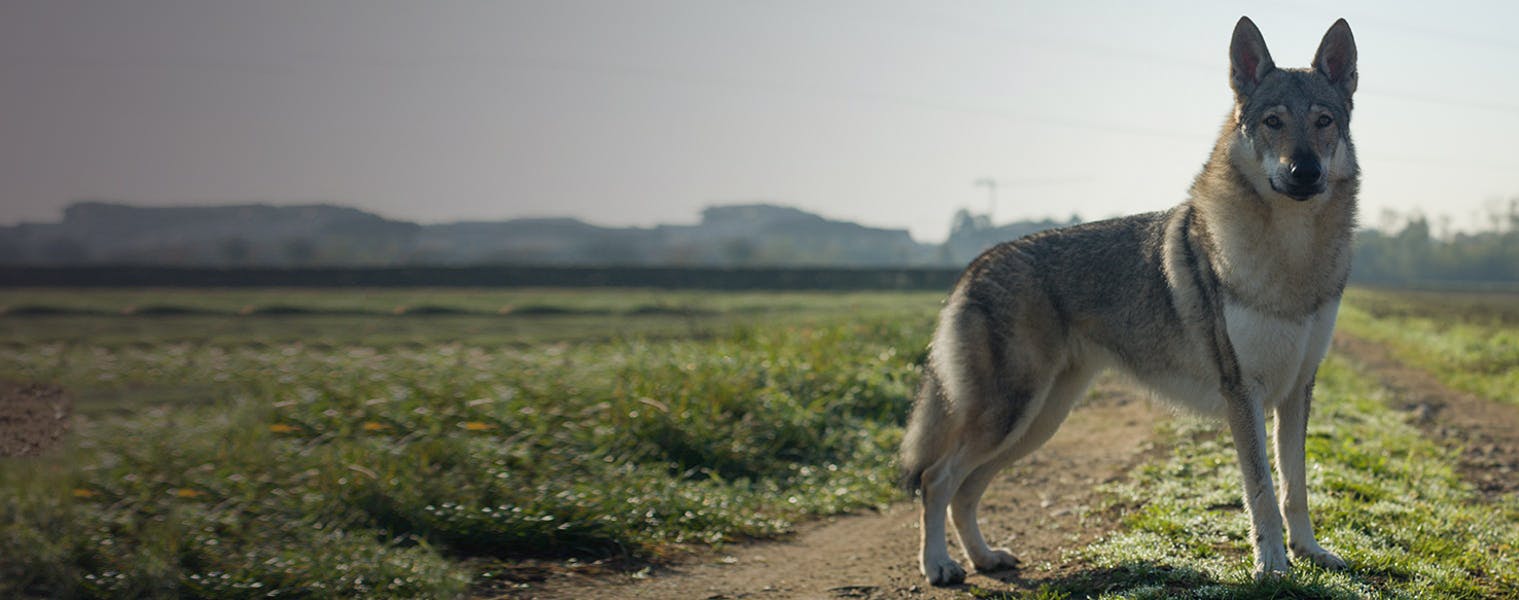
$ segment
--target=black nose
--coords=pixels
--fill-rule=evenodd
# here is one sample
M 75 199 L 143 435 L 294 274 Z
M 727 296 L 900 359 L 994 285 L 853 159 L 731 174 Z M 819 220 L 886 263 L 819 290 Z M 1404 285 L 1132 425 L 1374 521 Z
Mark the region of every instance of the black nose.
M 1310 155 L 1300 155 L 1294 157 L 1288 168 L 1290 176 L 1294 184 L 1301 185 L 1310 185 L 1317 183 L 1322 174 L 1321 165 L 1317 157 Z

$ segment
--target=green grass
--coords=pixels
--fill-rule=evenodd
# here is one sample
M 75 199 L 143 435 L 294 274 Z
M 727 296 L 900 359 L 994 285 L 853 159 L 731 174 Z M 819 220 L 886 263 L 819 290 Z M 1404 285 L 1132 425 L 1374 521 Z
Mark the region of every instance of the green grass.
M 1355 290 L 1341 312 L 1340 327 L 1366 339 L 1388 346 L 1399 360 L 1428 370 L 1446 385 L 1491 400 L 1519 405 L 1519 293 L 1446 293 Z
M 45 459 L 0 462 L 0 539 L 11 540 L 0 560 L 0 593 L 95 597 L 309 595 L 449 597 L 489 583 L 476 562 L 524 557 L 658 557 L 679 543 L 717 544 L 784 533 L 797 520 L 896 500 L 892 458 L 937 299 L 908 295 L 710 295 L 688 299 L 708 308 L 714 320 L 694 333 L 684 325 L 650 324 L 656 335 L 617 334 L 598 340 L 472 337 L 454 342 L 451 329 L 424 328 L 400 342 L 351 328 L 315 343 L 273 342 L 256 337 L 258 326 L 285 327 L 291 317 L 237 316 L 254 331 L 198 338 L 199 316 L 97 317 L 187 331 L 153 331 L 135 343 L 129 336 L 97 342 L 62 323 L 47 341 L 9 338 L 0 344 L 0 378 L 61 383 L 75 395 L 82 413 L 69 448 Z M 593 293 L 578 306 L 646 306 L 637 294 Z M 161 304 L 193 305 L 193 295 L 171 293 Z M 402 320 L 421 325 L 455 317 L 428 316 Z M 765 327 L 748 320 L 752 312 L 766 313 Z M 662 313 L 622 319 L 662 319 Z
M 1290 576 L 1260 585 L 1250 580 L 1253 555 L 1246 537 L 1249 525 L 1240 497 L 1238 469 L 1230 438 L 1218 424 L 1185 419 L 1170 423 L 1165 433 L 1172 446 L 1169 457 L 1135 471 L 1131 480 L 1108 487 L 1109 509 L 1125 512 L 1122 530 L 1073 553 L 1072 558 L 1089 562 L 1098 569 L 1053 583 L 1041 592 L 1047 597 L 1180 598 L 1492 598 L 1519 595 L 1519 501 L 1511 497 L 1502 505 L 1486 504 L 1455 472 L 1456 455 L 1426 439 L 1385 401 L 1385 391 L 1333 358 L 1321 370 L 1308 442 L 1310 503 L 1319 541 L 1348 561 L 1351 569 L 1338 573 L 1300 564 Z

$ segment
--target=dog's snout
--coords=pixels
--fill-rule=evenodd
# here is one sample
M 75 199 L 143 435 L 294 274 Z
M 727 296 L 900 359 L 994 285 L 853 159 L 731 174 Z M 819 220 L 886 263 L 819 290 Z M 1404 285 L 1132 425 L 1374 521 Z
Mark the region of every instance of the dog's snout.
M 1294 184 L 1301 185 L 1311 185 L 1318 182 L 1322 174 L 1322 167 L 1317 157 L 1310 154 L 1300 154 L 1294 156 L 1288 167 L 1289 174 Z

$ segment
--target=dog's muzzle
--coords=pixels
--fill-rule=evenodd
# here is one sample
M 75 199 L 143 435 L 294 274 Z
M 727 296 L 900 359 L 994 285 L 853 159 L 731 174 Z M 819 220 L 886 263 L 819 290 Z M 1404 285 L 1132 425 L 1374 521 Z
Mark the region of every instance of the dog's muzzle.
M 1273 177 L 1271 181 L 1271 186 L 1273 190 L 1299 201 L 1304 201 L 1326 190 L 1322 165 L 1317 156 L 1310 153 L 1301 153 L 1295 153 L 1285 170 L 1285 181 L 1279 182 Z

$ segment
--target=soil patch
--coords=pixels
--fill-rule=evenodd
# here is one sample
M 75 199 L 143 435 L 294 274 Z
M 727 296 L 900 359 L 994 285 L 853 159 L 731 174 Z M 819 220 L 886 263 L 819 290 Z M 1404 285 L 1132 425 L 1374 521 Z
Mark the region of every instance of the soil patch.
M 25 384 L 0 380 L 0 457 L 37 456 L 58 443 L 67 431 L 72 408 L 68 397 L 59 387 L 35 383 Z

